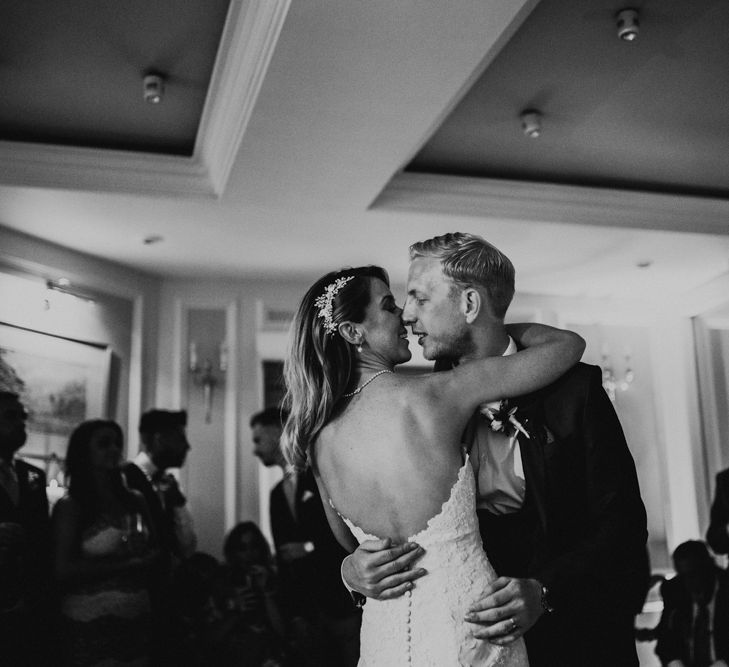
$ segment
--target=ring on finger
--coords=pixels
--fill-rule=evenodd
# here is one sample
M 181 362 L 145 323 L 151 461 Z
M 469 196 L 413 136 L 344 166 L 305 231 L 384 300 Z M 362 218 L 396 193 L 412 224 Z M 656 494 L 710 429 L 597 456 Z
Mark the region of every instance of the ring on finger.
M 509 620 L 509 631 L 511 632 L 515 631 L 518 627 L 518 624 L 515 618 L 516 617 L 510 617 Z

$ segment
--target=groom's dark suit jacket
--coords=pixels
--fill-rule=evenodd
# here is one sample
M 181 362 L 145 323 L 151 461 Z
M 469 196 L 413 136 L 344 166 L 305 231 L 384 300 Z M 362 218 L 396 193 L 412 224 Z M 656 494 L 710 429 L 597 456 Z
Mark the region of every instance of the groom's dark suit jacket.
M 531 436 L 519 438 L 526 483 L 525 515 L 528 519 L 520 533 L 527 536 L 517 548 L 527 550 L 529 557 L 514 553 L 514 562 L 521 562 L 520 571 L 496 573 L 537 579 L 548 587 L 554 612 L 543 615 L 526 636 L 531 666 L 625 667 L 638 664 L 634 639 L 634 615 L 640 610 L 648 587 L 649 567 L 646 548 L 647 534 L 645 509 L 641 499 L 634 462 L 612 405 L 601 385 L 601 369 L 580 362 L 552 385 L 509 402 L 519 407 L 516 415 Z M 499 548 L 508 557 L 510 544 L 494 544 L 493 535 L 482 534 L 486 551 Z

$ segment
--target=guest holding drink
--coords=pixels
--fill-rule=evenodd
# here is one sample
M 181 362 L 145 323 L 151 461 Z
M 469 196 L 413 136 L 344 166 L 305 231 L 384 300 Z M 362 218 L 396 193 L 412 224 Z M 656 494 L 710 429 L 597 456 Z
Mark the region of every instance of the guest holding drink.
M 222 667 L 281 667 L 285 665 L 304 664 L 302 660 L 293 661 L 293 656 L 286 650 L 284 621 L 277 600 L 277 582 L 270 548 L 258 525 L 251 521 L 246 521 L 238 524 L 227 534 L 224 545 L 225 563 L 222 567 L 214 595 L 214 608 L 209 634 L 215 649 L 213 664 Z
M 66 472 L 68 479 L 68 494 L 55 505 L 52 519 L 54 568 L 61 591 L 61 610 L 68 665 L 78 666 L 105 665 L 143 666 L 149 664 L 150 626 L 150 605 L 148 589 L 148 576 L 156 555 L 154 547 L 155 536 L 150 534 L 148 509 L 141 494 L 126 488 L 121 473 L 123 435 L 120 426 L 113 421 L 91 420 L 80 424 L 71 435 L 66 456 Z

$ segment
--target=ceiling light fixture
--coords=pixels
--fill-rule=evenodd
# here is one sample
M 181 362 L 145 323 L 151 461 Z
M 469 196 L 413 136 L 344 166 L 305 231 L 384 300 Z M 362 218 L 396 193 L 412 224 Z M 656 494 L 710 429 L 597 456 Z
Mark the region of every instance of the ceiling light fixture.
M 618 12 L 616 16 L 617 34 L 619 38 L 623 41 L 631 42 L 637 39 L 639 32 L 639 15 L 637 10 L 632 8 L 627 8 Z
M 537 138 L 540 136 L 542 127 L 541 124 L 541 114 L 538 110 L 528 109 L 521 113 L 520 118 L 523 131 L 526 136 L 530 138 Z
M 160 74 L 150 73 L 145 75 L 143 81 L 143 93 L 144 101 L 151 104 L 158 104 L 162 101 L 164 92 L 164 79 Z

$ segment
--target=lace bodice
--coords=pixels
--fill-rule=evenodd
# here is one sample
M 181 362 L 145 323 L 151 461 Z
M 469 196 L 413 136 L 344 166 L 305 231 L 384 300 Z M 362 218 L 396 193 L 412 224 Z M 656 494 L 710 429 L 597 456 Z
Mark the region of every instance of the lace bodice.
M 528 663 L 522 639 L 503 648 L 475 638 L 470 634 L 474 626 L 462 620 L 470 605 L 483 597 L 484 587 L 497 577 L 483 552 L 475 508 L 475 479 L 472 467 L 466 459 L 440 512 L 428 521 L 426 528 L 408 539 L 421 545 L 426 553 L 418 564 L 426 569 L 427 575 L 417 580 L 413 591 L 395 600 L 378 601 L 369 599 L 364 607 L 362 626 L 360 667 L 391 667 L 395 665 L 412 665 L 418 667 L 481 666 L 498 667 L 526 667 Z M 359 542 L 377 537 L 366 533 L 346 518 L 342 517 Z

